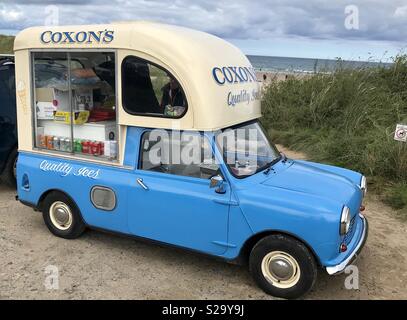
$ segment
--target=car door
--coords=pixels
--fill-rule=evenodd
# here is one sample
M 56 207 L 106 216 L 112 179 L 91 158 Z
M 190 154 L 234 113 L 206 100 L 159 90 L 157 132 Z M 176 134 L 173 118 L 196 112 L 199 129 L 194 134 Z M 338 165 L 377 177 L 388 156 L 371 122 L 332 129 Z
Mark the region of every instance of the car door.
M 145 132 L 143 136 L 140 148 L 140 158 L 138 169 L 134 171 L 134 177 L 129 191 L 128 216 L 129 228 L 132 234 L 143 237 L 215 255 L 222 255 L 227 249 L 228 219 L 231 195 L 229 184 L 225 183 L 224 193 L 217 193 L 215 189 L 210 188 L 210 177 L 219 173 L 219 167 L 215 164 L 202 161 L 192 164 L 175 163 L 176 157 L 170 161 L 164 160 L 166 152 L 159 148 L 159 165 L 154 165 L 148 158 L 154 149 L 149 141 L 150 132 Z M 204 143 L 206 150 L 202 153 L 212 152 L 208 138 L 198 134 Z

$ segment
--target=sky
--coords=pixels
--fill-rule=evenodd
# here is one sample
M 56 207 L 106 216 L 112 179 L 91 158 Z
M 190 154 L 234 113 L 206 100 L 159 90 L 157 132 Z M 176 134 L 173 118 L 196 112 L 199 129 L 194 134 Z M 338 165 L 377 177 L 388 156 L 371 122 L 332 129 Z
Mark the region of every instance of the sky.
M 4 0 L 0 0 L 0 34 L 13 34 L 27 27 L 38 25 L 62 25 L 104 23 L 127 20 L 149 20 L 185 26 L 214 34 L 231 42 L 243 50 L 247 54 L 257 55 L 337 59 L 386 61 L 407 50 L 407 0 L 284 0 L 132 0 Z

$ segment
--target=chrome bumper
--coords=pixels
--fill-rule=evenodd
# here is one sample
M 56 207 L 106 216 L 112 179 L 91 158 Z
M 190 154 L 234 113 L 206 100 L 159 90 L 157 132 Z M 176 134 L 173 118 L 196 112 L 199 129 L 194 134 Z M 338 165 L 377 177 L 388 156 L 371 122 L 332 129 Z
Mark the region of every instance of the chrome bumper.
M 326 267 L 326 272 L 330 275 L 338 274 L 343 272 L 347 266 L 354 262 L 359 255 L 367 239 L 368 231 L 368 224 L 367 220 L 364 216 L 360 214 L 359 216 L 361 217 L 363 224 L 363 228 L 361 238 L 359 242 L 355 248 L 350 256 L 341 263 L 335 266 Z

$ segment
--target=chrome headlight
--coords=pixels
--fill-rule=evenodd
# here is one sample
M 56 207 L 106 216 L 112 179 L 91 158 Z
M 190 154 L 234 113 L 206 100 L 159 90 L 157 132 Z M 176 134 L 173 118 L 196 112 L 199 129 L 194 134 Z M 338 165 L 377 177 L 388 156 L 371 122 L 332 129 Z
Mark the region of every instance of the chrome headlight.
M 362 176 L 360 187 L 362 191 L 364 197 L 366 195 L 367 191 L 367 181 L 365 176 Z
M 342 210 L 340 222 L 340 234 L 343 235 L 347 234 L 349 230 L 351 220 L 350 209 L 346 206 L 344 206 Z

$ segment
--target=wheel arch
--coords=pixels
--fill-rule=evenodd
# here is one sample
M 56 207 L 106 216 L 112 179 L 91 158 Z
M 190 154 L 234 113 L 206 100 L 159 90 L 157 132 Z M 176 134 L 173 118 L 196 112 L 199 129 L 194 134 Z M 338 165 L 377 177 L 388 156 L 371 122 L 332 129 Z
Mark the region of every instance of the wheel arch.
M 83 222 L 86 224 L 86 222 L 84 219 L 80 209 L 75 200 L 66 192 L 60 189 L 54 188 L 43 192 L 38 201 L 37 206 L 37 210 L 42 211 L 43 209 L 43 205 L 44 201 L 48 195 L 52 193 L 52 192 L 56 192 L 64 194 L 75 206 Z
M 255 245 L 262 239 L 268 236 L 273 235 L 282 235 L 290 237 L 302 243 L 310 252 L 313 256 L 318 266 L 322 265 L 320 260 L 318 256 L 311 246 L 303 239 L 294 234 L 290 233 L 286 231 L 278 230 L 264 230 L 253 235 L 245 241 L 240 251 L 238 258 L 236 259 L 240 264 L 244 264 L 248 263 L 250 254 Z

